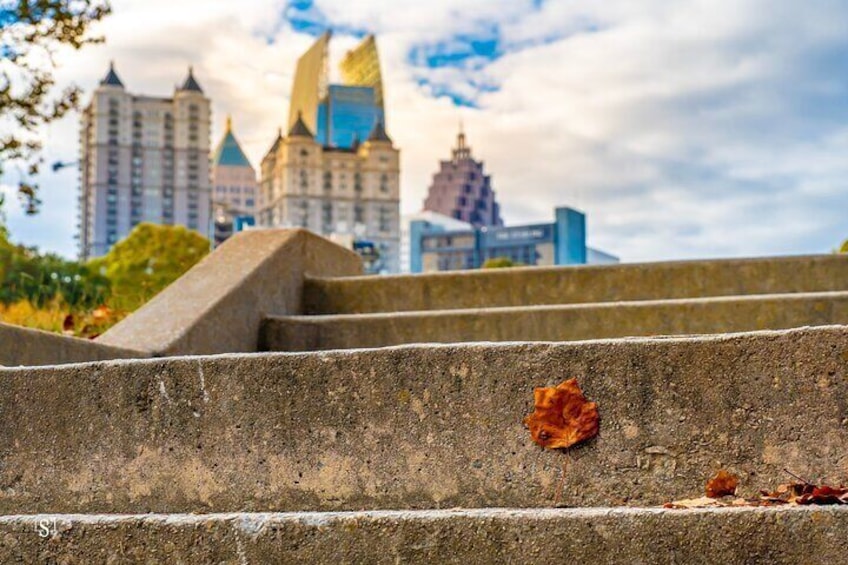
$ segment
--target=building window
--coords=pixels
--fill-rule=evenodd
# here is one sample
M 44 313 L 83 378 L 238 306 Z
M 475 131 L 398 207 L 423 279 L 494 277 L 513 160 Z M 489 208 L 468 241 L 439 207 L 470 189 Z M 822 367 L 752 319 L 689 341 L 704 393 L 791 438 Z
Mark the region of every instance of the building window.
M 361 205 L 358 204 L 354 206 L 354 223 L 364 223 L 364 211 Z
M 388 183 L 388 177 L 384 172 L 381 176 L 380 181 L 380 191 L 384 193 L 385 193 L 389 192 Z
M 390 211 L 385 207 L 381 206 L 379 210 L 378 223 L 378 228 L 380 232 L 387 232 L 391 231 L 390 218 Z
M 332 224 L 333 220 L 332 207 L 332 203 L 328 202 L 324 202 L 322 205 L 322 230 L 324 233 L 328 233 L 332 232 Z

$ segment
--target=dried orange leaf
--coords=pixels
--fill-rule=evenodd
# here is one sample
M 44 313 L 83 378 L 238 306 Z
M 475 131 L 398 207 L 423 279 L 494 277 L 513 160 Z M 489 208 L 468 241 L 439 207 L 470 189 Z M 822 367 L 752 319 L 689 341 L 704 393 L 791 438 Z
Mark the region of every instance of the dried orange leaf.
M 707 482 L 705 490 L 708 498 L 718 498 L 729 495 L 734 495 L 739 482 L 736 476 L 722 469 L 711 479 Z
M 541 446 L 549 449 L 566 448 L 596 436 L 599 428 L 599 417 L 596 403 L 587 401 L 577 382 L 576 377 L 565 381 L 554 387 L 535 388 L 534 393 L 535 411 L 524 419 L 524 423 L 529 427 L 533 441 Z

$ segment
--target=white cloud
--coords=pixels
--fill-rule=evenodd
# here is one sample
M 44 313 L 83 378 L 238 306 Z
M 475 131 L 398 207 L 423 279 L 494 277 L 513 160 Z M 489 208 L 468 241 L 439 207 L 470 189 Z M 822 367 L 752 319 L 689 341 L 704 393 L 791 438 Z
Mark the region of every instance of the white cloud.
M 508 223 L 549 220 L 555 205 L 573 205 L 588 212 L 591 243 L 630 260 L 814 252 L 827 252 L 848 234 L 844 213 L 848 196 L 848 83 L 844 63 L 848 48 L 848 9 L 836 0 L 809 3 L 757 0 L 663 0 L 547 1 L 534 13 L 531 2 L 476 0 L 460 3 L 448 1 L 317 0 L 316 6 L 334 25 L 378 31 L 386 87 L 389 132 L 402 150 L 402 205 L 406 212 L 419 208 L 439 159 L 447 158 L 461 118 L 477 157 L 485 160 Z M 227 113 L 233 114 L 237 134 L 256 166 L 286 117 L 294 62 L 313 40 L 281 21 L 283 1 L 228 2 L 116 0 L 113 14 L 101 25 L 108 43 L 64 56 L 60 78 L 93 88 L 113 58 L 129 90 L 168 95 L 191 63 L 213 106 L 216 144 Z M 75 182 L 73 172 L 43 178 L 45 207 L 41 217 L 20 219 L 11 210 L 9 221 L 16 238 L 70 254 L 73 250 Z M 479 71 L 449 67 L 429 70 L 408 60 L 411 47 L 449 41 L 460 33 L 472 33 L 497 24 L 503 45 L 516 48 Z M 48 128 L 47 160 L 75 158 L 76 118 Z M 421 77 L 478 100 L 479 108 L 458 108 L 446 97 L 435 98 Z M 474 92 L 468 80 L 499 85 L 496 92 Z M 355 40 L 337 33 L 336 54 L 351 46 Z

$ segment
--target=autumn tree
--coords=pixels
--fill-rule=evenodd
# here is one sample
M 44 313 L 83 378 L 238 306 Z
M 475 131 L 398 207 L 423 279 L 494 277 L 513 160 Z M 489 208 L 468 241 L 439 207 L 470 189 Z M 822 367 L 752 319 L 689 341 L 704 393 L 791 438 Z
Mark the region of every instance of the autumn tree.
M 39 173 L 41 141 L 38 128 L 60 118 L 79 105 L 81 91 L 75 84 L 57 92 L 53 72 L 56 67 L 56 56 L 61 48 L 79 49 L 88 44 L 101 42 L 103 38 L 88 36 L 89 26 L 110 13 L 110 6 L 106 0 L 0 0 L 0 175 L 4 163 L 17 162 L 21 167 L 17 190 L 27 214 L 37 213 L 40 202 L 36 185 L 30 179 Z
M 838 253 L 848 253 L 848 240 L 845 240 L 842 245 L 839 249 Z
M 111 303 L 118 309 L 131 311 L 136 309 L 186 272 L 210 251 L 210 241 L 197 232 L 181 226 L 172 226 L 141 223 L 133 229 L 127 237 L 115 244 L 105 256 L 90 261 L 88 265 L 111 280 L 112 296 Z

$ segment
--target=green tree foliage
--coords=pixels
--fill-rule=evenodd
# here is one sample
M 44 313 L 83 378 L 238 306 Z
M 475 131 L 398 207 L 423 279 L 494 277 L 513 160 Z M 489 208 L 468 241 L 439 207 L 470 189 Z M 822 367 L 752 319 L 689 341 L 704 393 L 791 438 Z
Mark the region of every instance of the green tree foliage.
M 78 49 L 87 44 L 100 42 L 103 38 L 87 36 L 90 24 L 100 20 L 110 12 L 110 5 L 104 0 L 0 0 L 0 119 L 0 175 L 4 163 L 15 162 L 22 164 L 18 193 L 28 215 L 36 213 L 40 203 L 37 193 L 37 186 L 27 180 L 39 172 L 41 143 L 38 133 L 41 126 L 60 118 L 79 105 L 80 88 L 72 85 L 58 93 L 54 92 L 55 56 L 62 47 Z
M 131 311 L 136 309 L 182 275 L 204 257 L 210 250 L 210 241 L 198 233 L 181 226 L 171 226 L 142 223 L 135 227 L 127 237 L 113 246 L 107 255 L 89 262 L 90 266 L 108 278 L 112 284 L 112 303 L 115 308 Z
M 838 252 L 841 253 L 848 253 L 848 240 L 845 240 L 840 248 Z
M 506 257 L 497 257 L 488 259 L 483 263 L 482 268 L 486 269 L 493 268 L 505 268 L 509 267 L 520 266 L 512 260 Z
M 54 254 L 39 255 L 37 249 L 13 244 L 8 239 L 8 234 L 4 228 L 0 227 L 0 302 L 7 305 L 25 299 L 37 307 L 43 307 L 48 303 L 57 299 L 70 309 L 91 308 L 103 303 L 109 295 L 109 281 L 103 276 L 93 272 L 86 266 L 74 261 L 68 261 Z

